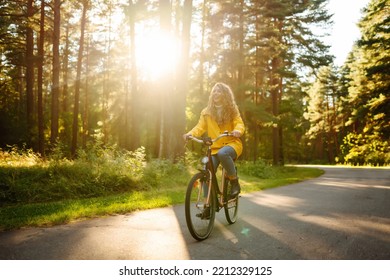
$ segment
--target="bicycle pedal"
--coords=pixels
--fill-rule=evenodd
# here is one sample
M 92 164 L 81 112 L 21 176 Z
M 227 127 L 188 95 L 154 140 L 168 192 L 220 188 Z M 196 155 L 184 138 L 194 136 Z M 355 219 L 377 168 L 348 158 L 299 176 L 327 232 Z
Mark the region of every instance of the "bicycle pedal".
M 211 213 L 209 206 L 208 208 L 206 208 L 200 213 L 196 214 L 196 217 L 198 217 L 202 219 L 202 220 L 206 219 L 210 219 Z

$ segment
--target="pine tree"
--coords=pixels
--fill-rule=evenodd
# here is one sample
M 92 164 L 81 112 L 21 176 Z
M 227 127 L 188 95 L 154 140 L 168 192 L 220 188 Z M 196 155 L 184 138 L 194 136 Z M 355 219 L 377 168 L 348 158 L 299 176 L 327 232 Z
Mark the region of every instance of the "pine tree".
M 312 85 L 308 92 L 309 101 L 307 111 L 305 114 L 305 118 L 309 120 L 311 125 L 306 134 L 312 141 L 313 149 L 316 159 L 323 160 L 327 162 L 334 162 L 336 153 L 337 153 L 336 148 L 338 142 L 335 129 L 338 127 L 337 108 L 339 102 L 336 71 L 330 67 L 322 67 L 318 72 L 316 81 Z
M 260 47 L 260 52 L 263 56 L 263 66 L 266 70 L 265 74 L 267 78 L 266 86 L 270 93 L 273 122 L 272 128 L 273 132 L 273 161 L 274 165 L 284 164 L 283 151 L 283 127 L 280 116 L 280 108 L 285 91 L 285 86 L 288 79 L 294 79 L 297 75 L 298 69 L 303 70 L 308 69 L 313 73 L 322 65 L 328 65 L 332 58 L 326 53 L 329 47 L 323 44 L 320 39 L 315 36 L 309 26 L 322 24 L 326 25 L 329 22 L 331 17 L 327 12 L 325 8 L 326 1 L 271 1 L 263 0 L 261 1 L 255 1 L 260 5 L 254 6 L 262 15 L 256 24 L 259 29 Z
M 3 148 L 10 144 L 20 144 L 25 143 L 28 147 L 32 147 L 31 138 L 27 134 L 27 100 L 25 92 L 26 84 L 25 80 L 26 58 L 26 35 L 27 18 L 25 13 L 26 9 L 26 1 L 1 1 L 0 10 L 0 92 L 0 147 Z M 33 23 L 32 19 L 29 23 Z
M 388 27 L 390 22 L 390 5 L 389 1 L 383 0 L 373 0 L 364 11 L 364 16 L 359 24 L 362 35 L 361 40 L 357 43 L 361 52 L 361 56 L 360 60 L 363 73 L 367 77 L 366 84 L 361 87 L 357 86 L 356 90 L 361 92 L 357 95 L 362 97 L 362 102 L 360 108 L 364 107 L 364 115 L 368 118 L 364 130 L 369 131 L 373 133 L 377 132 L 383 136 L 390 136 L 390 52 L 390 31 Z
M 390 47 L 390 36 L 388 27 L 390 20 L 389 12 L 390 8 L 389 2 L 385 0 L 372 0 L 369 4 L 363 11 L 363 16 L 358 25 L 361 31 L 362 36 L 352 54 L 354 59 L 349 65 L 351 70 L 350 75 L 351 80 L 349 90 L 348 100 L 352 105 L 353 109 L 349 121 L 346 123 L 353 128 L 352 132 L 344 140 L 344 146 L 345 160 L 357 164 L 369 163 L 372 164 L 383 164 L 389 162 L 390 147 L 389 143 L 390 131 L 390 119 L 389 115 L 390 109 L 390 56 L 389 51 Z

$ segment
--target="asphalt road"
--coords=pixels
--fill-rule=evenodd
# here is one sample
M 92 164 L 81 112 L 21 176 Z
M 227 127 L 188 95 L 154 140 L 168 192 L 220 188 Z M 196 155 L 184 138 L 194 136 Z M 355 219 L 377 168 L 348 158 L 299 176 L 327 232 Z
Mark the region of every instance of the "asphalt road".
M 262 259 L 273 260 L 342 259 L 353 260 L 390 259 L 390 169 L 375 168 L 320 167 L 326 170 L 324 175 L 315 179 L 274 189 L 242 195 L 240 202 L 239 219 L 234 225 L 227 225 L 223 211 L 217 214 L 216 225 L 210 238 L 202 242 L 195 241 L 188 232 L 185 221 L 183 205 L 137 212 L 126 215 L 120 215 L 75 222 L 70 224 L 45 228 L 31 228 L 12 231 L 0 232 L 0 259 L 47 260 L 115 260 L 119 259 L 134 260 L 176 260 L 201 259 L 258 260 Z

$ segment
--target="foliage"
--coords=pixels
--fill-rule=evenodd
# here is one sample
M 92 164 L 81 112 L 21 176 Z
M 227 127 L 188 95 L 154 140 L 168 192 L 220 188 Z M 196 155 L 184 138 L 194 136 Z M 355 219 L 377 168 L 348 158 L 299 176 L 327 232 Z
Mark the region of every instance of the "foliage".
M 293 162 L 333 162 L 335 158 L 344 159 L 348 152 L 339 152 L 344 137 L 351 132 L 368 140 L 375 139 L 379 146 L 386 146 L 389 134 L 389 40 L 388 17 L 389 3 L 385 0 L 372 0 L 364 10 L 359 25 L 362 35 L 341 70 L 333 68 L 327 45 L 321 40 L 331 22 L 326 0 L 290 1 L 275 0 L 221 1 L 139 1 L 135 0 L 87 1 L 86 11 L 85 42 L 80 44 L 82 3 L 75 1 L 11 1 L 1 1 L 0 42 L 1 55 L 0 60 L 0 147 L 5 148 L 9 145 L 26 146 L 59 163 L 70 154 L 71 147 L 79 147 L 78 155 L 85 160 L 92 156 L 90 146 L 94 146 L 98 135 L 102 147 L 114 147 L 134 151 L 145 146 L 144 154 L 149 158 L 160 158 L 148 168 L 164 169 L 166 158 L 176 162 L 184 155 L 181 135 L 195 124 L 202 108 L 206 104 L 210 88 L 216 80 L 228 83 L 233 89 L 247 129 L 242 139 L 245 147 L 242 159 L 255 160 L 260 157 L 278 164 Z M 176 69 L 156 79 L 138 64 L 138 51 L 143 48 L 140 38 L 148 32 L 160 33 L 162 29 L 175 36 L 181 46 L 179 63 L 171 63 Z M 149 172 L 136 164 L 143 160 L 123 152 L 123 166 Z M 150 52 L 161 53 L 163 44 L 148 44 L 154 47 Z M 96 158 L 114 157 L 108 149 Z M 40 96 L 44 96 L 42 108 L 38 106 Z M 54 47 L 58 42 L 60 53 L 54 52 Z M 164 64 L 154 60 L 153 66 L 157 67 Z M 43 70 L 41 81 L 38 71 L 41 65 Z M 41 18 L 41 4 L 46 4 Z M 44 38 L 42 50 L 38 42 Z M 135 158 L 132 164 L 127 158 Z M 150 186 L 157 184 L 151 179 Z
M 371 0 L 363 12 L 363 16 L 358 25 L 361 31 L 362 36 L 351 53 L 350 58 L 345 68 L 346 72 L 344 74 L 349 85 L 347 95 L 343 98 L 348 104 L 343 104 L 343 111 L 349 131 L 345 135 L 341 149 L 341 153 L 339 161 L 355 165 L 361 165 L 365 164 L 376 165 L 384 165 L 389 164 L 390 106 L 390 97 L 389 54 L 390 36 L 388 26 L 388 12 L 390 8 L 388 0 Z
M 182 162 L 172 163 L 172 161 L 164 159 L 155 159 L 148 162 L 144 170 L 144 175 L 142 179 L 142 184 L 155 188 L 160 186 L 161 187 L 169 187 L 174 183 L 172 182 L 178 183 L 177 182 L 185 184 L 186 180 L 188 179 L 189 173 L 186 166 Z
M 63 200 L 68 199 L 93 197 L 107 195 L 114 193 L 132 191 L 146 187 L 141 184 L 143 176 L 143 172 L 146 164 L 144 148 L 140 148 L 134 152 L 120 151 L 113 147 L 104 148 L 102 147 L 94 147 L 87 151 L 83 151 L 77 160 L 57 159 L 42 160 L 38 155 L 28 150 L 24 152 L 19 151 L 14 148 L 9 152 L 0 152 L 0 167 L 1 197 L 4 202 L 21 202 L 26 203 Z
M 316 80 L 312 83 L 307 92 L 308 96 L 308 105 L 304 114 L 304 117 L 310 122 L 310 127 L 306 132 L 306 136 L 309 138 L 308 143 L 312 149 L 312 153 L 316 159 L 321 160 L 327 159 L 328 162 L 333 163 L 338 148 L 337 145 L 338 141 L 336 132 L 337 133 L 341 125 L 342 121 L 338 115 L 341 98 L 337 82 L 338 78 L 336 74 L 338 72 L 332 67 L 328 66 L 326 67 L 321 67 L 318 71 Z
M 1 166 L 29 166 L 36 165 L 42 163 L 42 159 L 38 154 L 34 153 L 32 149 L 24 148 L 20 149 L 15 145 L 13 146 L 9 146 L 8 149 L 2 150 L 4 149 L 0 149 L 0 160 Z
M 137 210 L 168 206 L 184 202 L 186 187 L 191 174 L 197 171 L 182 162 L 175 163 L 165 160 L 152 160 L 146 164 L 142 159 L 139 166 L 143 166 L 143 174 L 142 178 L 137 177 L 133 170 L 127 169 L 129 174 L 124 181 L 123 175 L 115 169 L 126 169 L 128 164 L 124 164 L 129 156 L 111 147 L 106 153 L 100 148 L 94 148 L 95 152 L 81 159 L 75 161 L 65 160 L 43 160 L 33 153 L 13 149 L 12 156 L 3 150 L 0 154 L 0 181 L 9 180 L 13 175 L 13 184 L 12 189 L 5 190 L 5 185 L 0 185 L 0 230 L 19 228 L 25 226 L 43 226 L 66 223 L 76 219 L 131 212 Z M 243 192 L 257 191 L 297 182 L 306 179 L 318 176 L 323 173 L 319 170 L 311 168 L 279 167 L 275 168 L 259 160 L 255 166 L 248 162 L 239 162 L 239 169 Z M 123 187 L 107 190 L 103 190 L 106 185 L 114 186 L 121 183 Z M 142 149 L 138 155 L 130 156 L 132 162 L 135 157 L 144 158 Z M 111 155 L 122 159 L 117 162 Z M 113 165 L 112 169 L 105 171 L 100 169 L 109 168 Z M 137 179 L 131 180 L 133 174 Z M 91 162 L 92 157 L 97 163 Z M 89 181 L 90 185 L 82 184 Z M 137 186 L 131 186 L 135 182 Z
M 131 193 L 140 191 L 153 192 L 160 189 L 167 189 L 185 186 L 191 174 L 196 171 L 197 164 L 194 155 L 187 156 L 193 160 L 179 161 L 173 164 L 170 160 L 153 159 L 146 161 L 145 150 L 141 148 L 134 152 L 123 151 L 115 147 L 108 147 L 94 146 L 82 152 L 79 158 L 73 160 L 65 159 L 42 159 L 38 154 L 34 153 L 29 149 L 25 150 L 20 150 L 13 148 L 9 151 L 0 151 L 0 203 L 4 204 L 49 202 L 73 199 L 79 199 L 106 196 L 121 193 Z M 262 160 L 257 160 L 255 164 L 244 160 L 237 162 L 240 175 L 263 179 L 278 179 L 290 167 L 273 167 Z
M 353 133 L 349 133 L 343 140 L 343 145 L 341 145 L 341 156 L 338 162 L 354 165 L 366 165 L 381 166 L 390 164 L 390 146 L 388 141 L 382 141 L 379 136 L 371 135 L 365 135 Z
M 253 162 L 243 161 L 239 162 L 237 165 L 238 171 L 239 169 L 240 174 L 244 174 L 258 178 L 264 179 L 275 178 L 277 177 L 278 172 L 281 168 L 272 167 L 272 165 L 268 164 L 265 160 L 259 159 L 256 162 L 252 163 Z

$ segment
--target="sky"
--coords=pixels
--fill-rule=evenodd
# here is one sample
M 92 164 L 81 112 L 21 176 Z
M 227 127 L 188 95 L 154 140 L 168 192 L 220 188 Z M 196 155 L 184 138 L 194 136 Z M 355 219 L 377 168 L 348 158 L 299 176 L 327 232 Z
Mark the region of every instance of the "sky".
M 332 29 L 330 39 L 329 37 L 331 47 L 330 52 L 336 57 L 335 61 L 335 65 L 341 66 L 344 62 L 352 48 L 354 41 L 360 38 L 360 32 L 356 24 L 357 24 L 361 17 L 361 9 L 365 7 L 371 0 L 329 0 L 328 8 L 330 12 L 334 14 L 333 18 L 334 24 Z

